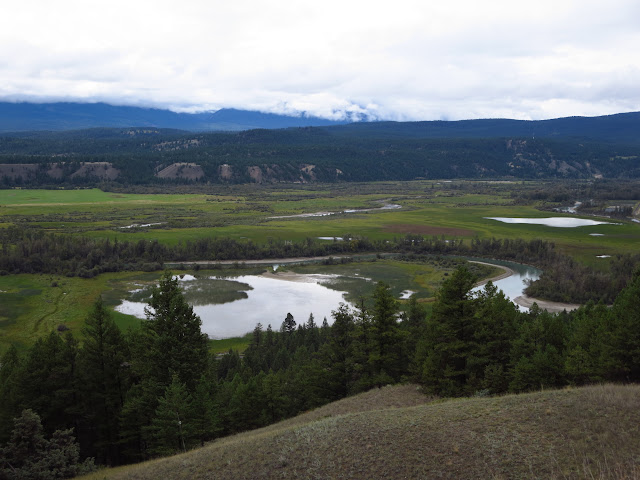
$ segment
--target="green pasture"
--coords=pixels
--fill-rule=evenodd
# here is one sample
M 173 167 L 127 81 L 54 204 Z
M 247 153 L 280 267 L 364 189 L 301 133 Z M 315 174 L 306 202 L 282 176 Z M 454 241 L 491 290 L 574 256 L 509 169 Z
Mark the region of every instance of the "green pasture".
M 484 217 L 543 217 L 564 215 L 539 210 L 536 205 L 512 205 L 511 190 L 522 186 L 509 184 L 491 185 L 491 193 L 469 193 L 432 182 L 382 182 L 371 184 L 342 184 L 317 186 L 246 186 L 224 189 L 223 194 L 130 194 L 105 192 L 95 189 L 73 190 L 0 190 L 0 226 L 17 224 L 54 232 L 86 235 L 92 237 L 125 240 L 154 239 L 167 244 L 215 236 L 250 240 L 259 243 L 275 240 L 299 241 L 311 237 L 341 237 L 347 234 L 364 236 L 374 239 L 389 239 L 409 233 L 450 238 L 459 237 L 543 239 L 555 242 L 559 249 L 586 263 L 602 262 L 595 255 L 636 252 L 640 239 L 640 224 L 624 221 L 622 225 L 608 225 L 572 228 L 556 228 L 537 225 L 506 224 Z M 347 209 L 377 208 L 384 199 L 402 205 L 402 209 L 337 214 L 329 216 L 297 218 L 269 218 L 285 215 L 320 212 L 343 212 Z M 160 224 L 147 227 L 125 228 L 134 224 Z M 601 237 L 589 236 L 589 233 L 603 233 Z
M 299 241 L 311 237 L 341 237 L 347 234 L 364 236 L 374 239 L 388 239 L 409 233 L 431 236 L 460 237 L 543 239 L 555 242 L 559 249 L 586 263 L 602 262 L 595 255 L 636 252 L 640 239 L 640 224 L 624 221 L 622 225 L 608 225 L 572 228 L 556 228 L 537 225 L 505 224 L 484 217 L 543 217 L 564 215 L 538 210 L 536 205 L 512 205 L 510 190 L 521 185 L 491 185 L 492 193 L 481 194 L 449 189 L 444 185 L 431 182 L 382 182 L 378 184 L 347 184 L 288 187 L 266 186 L 247 186 L 225 189 L 223 194 L 130 194 L 105 192 L 95 189 L 73 190 L 0 190 L 0 226 L 17 224 L 54 232 L 86 235 L 92 237 L 125 240 L 154 239 L 167 244 L 215 236 L 250 240 L 259 243 L 275 240 Z M 339 213 L 330 216 L 297 218 L 269 218 L 285 215 L 320 212 L 342 212 L 347 209 L 377 208 L 383 200 L 403 205 L 401 210 L 383 210 L 355 213 Z M 125 228 L 134 224 L 160 224 L 147 227 Z M 603 233 L 601 237 L 589 236 L 589 233 Z
M 12 344 L 22 349 L 52 331 L 59 331 L 62 325 L 79 339 L 87 315 L 99 295 L 108 307 L 112 309 L 124 299 L 142 300 L 131 296 L 130 292 L 155 285 L 162 273 L 121 272 L 104 274 L 88 279 L 63 277 L 52 275 L 33 275 L 25 274 L 0 276 L 0 356 Z M 358 305 L 362 299 L 370 299 L 378 281 L 383 281 L 391 285 L 393 294 L 398 297 L 403 290 L 416 291 L 420 301 L 430 301 L 441 283 L 460 261 L 443 256 L 413 263 L 388 259 L 336 265 L 313 265 L 288 268 L 296 273 L 326 273 L 345 277 L 325 285 L 331 288 L 348 292 L 346 299 Z M 246 336 L 233 339 L 211 340 L 211 351 L 215 353 L 225 352 L 232 348 L 243 351 L 250 341 Z M 191 300 L 221 302 L 235 298 L 236 282 L 231 281 L 227 287 L 211 293 L 205 298 L 198 297 Z M 222 275 L 231 277 L 241 274 L 258 274 L 265 270 L 260 268 L 250 268 L 192 272 L 200 276 Z M 111 314 L 117 324 L 123 331 L 139 327 L 141 319 L 111 310 Z M 470 264 L 480 277 L 488 277 L 496 274 L 497 269 Z M 194 294 L 186 292 L 187 299 Z M 365 277 L 372 281 L 361 281 Z
M 0 276 L 0 354 L 12 343 L 20 348 L 31 344 L 36 339 L 63 326 L 78 336 L 86 317 L 97 297 L 111 288 L 110 283 L 114 278 L 123 277 L 131 274 L 105 274 L 91 279 L 71 278 L 52 275 L 34 275 L 24 274 Z M 114 312 L 114 319 L 122 330 L 139 325 L 139 320 Z

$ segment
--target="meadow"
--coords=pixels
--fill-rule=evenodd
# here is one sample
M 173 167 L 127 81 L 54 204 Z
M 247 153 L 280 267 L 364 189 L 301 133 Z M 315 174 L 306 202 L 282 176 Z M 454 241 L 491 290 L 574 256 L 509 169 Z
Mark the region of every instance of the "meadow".
M 379 240 L 391 239 L 411 233 L 448 239 L 501 238 L 543 239 L 554 242 L 559 250 L 586 264 L 604 267 L 609 260 L 597 256 L 636 252 L 640 236 L 640 224 L 624 219 L 609 220 L 620 224 L 573 228 L 558 228 L 536 225 L 502 223 L 485 217 L 529 217 L 572 216 L 550 211 L 551 207 L 563 205 L 538 201 L 525 204 L 514 201 L 518 192 L 540 187 L 536 182 L 518 183 L 412 181 L 321 185 L 251 185 L 199 187 L 196 193 L 186 193 L 181 189 L 165 189 L 174 193 L 143 193 L 108 192 L 96 189 L 58 190 L 0 190 L 0 228 L 13 226 L 58 233 L 116 240 L 154 240 L 168 244 L 208 237 L 226 237 L 263 244 L 273 241 L 297 242 L 320 237 L 361 236 Z M 156 280 L 160 273 L 105 273 L 91 279 L 45 275 L 0 275 L 0 354 L 11 344 L 25 346 L 43 334 L 59 327 L 79 331 L 86 313 L 97 296 L 102 295 L 109 306 L 115 306 L 133 282 Z M 425 298 L 433 296 L 444 274 L 437 268 L 426 271 L 423 265 L 387 261 L 360 267 L 365 275 L 391 283 L 400 290 L 420 290 Z M 139 319 L 114 312 L 114 317 L 122 329 L 137 326 Z M 351 300 L 368 295 L 356 286 L 343 282 L 342 287 L 349 292 Z M 333 215 L 287 218 L 271 218 L 330 211 Z M 320 271 L 321 267 L 294 267 L 298 272 Z M 399 209 L 379 209 L 385 203 L 399 204 Z M 373 209 L 349 214 L 344 210 Z M 348 265 L 340 268 L 349 270 L 355 267 Z
M 136 240 L 143 239 L 169 244 L 213 236 L 247 240 L 262 244 L 271 240 L 300 241 L 309 238 L 357 235 L 375 239 L 389 239 L 409 233 L 450 238 L 541 238 L 555 242 L 560 250 L 585 263 L 597 263 L 596 255 L 636 252 L 640 233 L 640 225 L 627 220 L 613 220 L 622 225 L 602 225 L 590 227 L 562 228 L 521 224 L 504 224 L 485 217 L 527 217 L 572 216 L 549 211 L 552 205 L 541 202 L 514 204 L 514 192 L 537 185 L 514 183 L 412 181 L 354 184 L 263 186 L 256 185 L 212 186 L 207 193 L 141 194 L 106 192 L 95 189 L 71 190 L 0 190 L 0 226 L 18 225 L 52 232 L 101 238 Z M 400 209 L 345 213 L 349 209 L 375 209 L 385 202 L 402 205 Z M 291 218 L 271 218 L 316 212 L 335 212 L 333 215 Z M 604 236 L 589 236 L 598 232 Z
M 221 478 L 247 479 L 266 478 L 298 478 L 321 479 L 346 478 L 461 478 L 530 479 L 638 478 L 640 461 L 637 454 L 640 438 L 630 426 L 638 423 L 640 391 L 636 385 L 600 385 L 560 390 L 544 390 L 526 394 L 464 399 L 437 399 L 421 394 L 416 385 L 397 385 L 384 387 L 346 398 L 268 427 L 223 438 L 182 454 L 133 465 L 101 470 L 82 478 L 89 480 L 106 479 L 151 479 L 161 477 L 198 479 Z

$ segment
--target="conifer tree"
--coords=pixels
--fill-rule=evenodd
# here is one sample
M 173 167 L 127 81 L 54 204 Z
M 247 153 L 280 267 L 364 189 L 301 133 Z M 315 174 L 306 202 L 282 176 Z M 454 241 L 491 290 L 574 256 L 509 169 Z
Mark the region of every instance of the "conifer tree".
M 99 296 L 85 322 L 83 345 L 79 353 L 78 366 L 79 386 L 83 399 L 83 416 L 96 450 L 94 454 L 99 463 L 115 464 L 119 461 L 117 445 L 119 438 L 118 423 L 128 385 L 125 360 L 128 360 L 127 346 L 123 336 L 111 318 Z
M 171 383 L 166 388 L 163 395 L 159 400 L 154 417 L 148 430 L 151 443 L 151 453 L 158 455 L 168 455 L 184 451 L 192 446 L 198 439 L 198 432 L 195 431 L 191 415 L 192 411 L 192 399 L 184 383 L 180 383 L 178 376 L 174 375 Z
M 161 279 L 158 287 L 154 288 L 149 307 L 146 311 L 148 321 L 143 324 L 152 336 L 151 348 L 148 354 L 150 363 L 153 367 L 152 375 L 160 385 L 168 385 L 172 381 L 170 372 L 174 372 L 185 385 L 189 391 L 194 391 L 197 380 L 205 373 L 207 366 L 207 336 L 201 332 L 201 320 L 193 311 L 192 307 L 187 303 L 179 288 L 178 281 L 170 272 L 166 272 Z
M 427 323 L 427 332 L 424 339 L 418 349 L 419 379 L 430 392 L 450 396 L 458 396 L 463 393 L 466 381 L 466 374 L 467 360 L 470 350 L 475 303 L 470 293 L 476 279 L 465 266 L 457 268 L 452 275 L 444 281 L 437 295 L 432 314 Z
M 19 386 L 21 362 L 16 347 L 12 345 L 0 360 L 0 400 L 0 439 L 0 445 L 9 439 L 11 432 L 11 419 L 16 415 L 20 400 L 19 393 Z
M 10 441 L 5 447 L 0 448 L 0 478 L 33 479 L 47 479 L 70 478 L 96 470 L 92 458 L 80 463 L 79 447 L 72 435 L 72 429 L 62 430 L 56 430 L 49 439 L 45 438 L 40 418 L 36 413 L 29 409 L 25 409 L 20 416 L 14 419 L 14 426 Z
M 379 282 L 373 295 L 374 303 L 372 314 L 372 347 L 369 360 L 373 368 L 373 374 L 377 378 L 374 383 L 381 385 L 399 380 L 405 366 L 402 353 L 402 340 L 404 336 L 399 327 L 397 316 L 399 304 L 391 293 L 390 286 L 382 282 Z

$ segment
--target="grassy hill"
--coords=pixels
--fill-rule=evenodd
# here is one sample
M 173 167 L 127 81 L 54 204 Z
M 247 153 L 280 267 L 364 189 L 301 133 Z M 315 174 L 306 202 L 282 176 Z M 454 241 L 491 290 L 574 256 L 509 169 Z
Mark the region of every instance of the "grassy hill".
M 295 418 L 261 429 L 221 439 L 201 448 L 184 454 L 131 466 L 102 470 L 84 479 L 154 479 L 158 478 L 213 479 L 304 478 L 315 479 L 354 478 L 362 479 L 447 478 L 515 479 L 520 478 L 640 478 L 640 386 L 620 386 L 608 385 L 488 398 L 437 400 L 421 395 L 415 386 L 407 385 L 378 389 L 328 405 Z

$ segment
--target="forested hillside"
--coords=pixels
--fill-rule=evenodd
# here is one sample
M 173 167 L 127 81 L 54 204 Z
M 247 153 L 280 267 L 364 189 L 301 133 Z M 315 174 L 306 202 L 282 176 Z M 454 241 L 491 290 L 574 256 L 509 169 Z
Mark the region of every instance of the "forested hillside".
M 635 138 L 624 133 L 622 141 L 588 137 L 589 129 L 569 131 L 574 135 L 524 136 L 524 129 L 506 129 L 503 135 L 497 136 L 498 129 L 485 130 L 496 136 L 479 139 L 476 130 L 435 129 L 420 123 L 375 123 L 328 127 L 312 127 L 277 130 L 254 130 L 231 133 L 190 133 L 152 128 L 97 129 L 57 133 L 35 132 L 0 136 L 0 185 L 5 187 L 22 186 L 82 186 L 113 183 L 119 185 L 178 183 L 237 183 L 318 182 L 472 178 L 504 178 L 527 179 L 552 178 L 637 178 L 640 174 L 640 146 Z M 432 138 L 439 133 L 444 138 Z M 451 137 L 458 132 L 462 137 Z
M 412 380 L 418 382 L 426 392 L 442 396 L 485 396 L 510 392 L 522 392 L 603 381 L 640 382 L 638 325 L 640 274 L 620 293 L 611 308 L 591 303 L 573 312 L 553 315 L 535 308 L 523 314 L 490 283 L 478 294 L 470 293 L 476 279 L 464 265 L 455 271 L 442 285 L 430 315 L 413 298 L 398 322 L 399 305 L 383 282 L 376 286 L 372 307 L 352 310 L 343 304 L 333 312 L 333 326 L 312 317 L 299 320 L 288 314 L 279 325 L 255 325 L 250 346 L 241 358 L 235 350 L 218 358 L 209 354 L 199 319 L 181 295 L 177 279 L 167 272 L 153 292 L 147 319 L 140 328 L 124 335 L 118 330 L 101 300 L 97 299 L 80 336 L 53 332 L 22 354 L 14 347 L 3 356 L 0 374 L 0 443 L 13 438 L 0 452 L 0 474 L 9 474 L 12 468 L 37 469 L 30 459 L 41 453 L 42 443 L 35 444 L 31 455 L 20 448 L 19 435 L 28 440 L 37 434 L 63 438 L 63 432 L 72 427 L 78 440 L 81 458 L 95 457 L 98 463 L 115 465 L 183 451 L 220 436 L 264 426 L 338 399 L 376 387 Z M 43 431 L 36 427 L 42 420 Z

